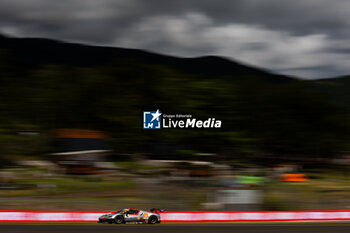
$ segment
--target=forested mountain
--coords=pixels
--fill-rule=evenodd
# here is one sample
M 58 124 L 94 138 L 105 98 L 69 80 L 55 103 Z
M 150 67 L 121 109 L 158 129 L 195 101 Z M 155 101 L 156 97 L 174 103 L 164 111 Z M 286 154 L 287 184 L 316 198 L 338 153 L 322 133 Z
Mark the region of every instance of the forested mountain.
M 227 155 L 274 154 L 284 156 L 323 156 L 328 157 L 347 149 L 349 115 L 347 111 L 350 105 L 348 96 L 350 85 L 349 77 L 325 80 L 308 81 L 266 72 L 261 69 L 240 64 L 225 58 L 210 56 L 194 58 L 181 58 L 157 54 L 140 50 L 119 48 L 91 46 L 68 43 L 45 39 L 25 39 L 0 37 L 0 128 L 3 133 L 0 139 L 2 155 L 43 153 L 41 145 L 46 143 L 47 133 L 33 140 L 19 138 L 11 133 L 21 130 L 37 130 L 47 132 L 55 128 L 82 128 L 103 130 L 109 133 L 115 151 L 124 153 L 135 152 L 143 153 L 152 151 L 151 145 L 160 144 L 171 144 L 190 151 L 212 152 Z M 165 114 L 175 113 L 192 114 L 195 118 L 205 120 L 211 117 L 222 120 L 222 129 L 180 129 L 142 130 L 142 111 L 158 109 Z M 16 149 L 13 142 L 17 145 L 22 143 L 22 150 Z

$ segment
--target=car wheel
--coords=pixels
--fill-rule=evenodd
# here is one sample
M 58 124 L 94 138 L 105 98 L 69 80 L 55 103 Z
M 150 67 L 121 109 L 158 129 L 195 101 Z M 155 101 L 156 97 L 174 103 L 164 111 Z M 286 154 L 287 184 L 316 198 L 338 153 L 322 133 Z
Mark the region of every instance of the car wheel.
M 115 223 L 117 224 L 121 224 L 124 223 L 124 218 L 121 216 L 117 216 L 115 219 Z
M 150 216 L 148 220 L 149 225 L 150 224 L 154 224 L 158 222 L 158 218 L 155 216 Z

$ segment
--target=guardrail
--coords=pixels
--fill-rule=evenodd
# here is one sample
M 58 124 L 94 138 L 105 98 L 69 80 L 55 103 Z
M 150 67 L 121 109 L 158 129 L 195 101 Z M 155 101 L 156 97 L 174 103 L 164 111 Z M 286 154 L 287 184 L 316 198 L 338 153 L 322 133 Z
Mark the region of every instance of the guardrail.
M 175 211 L 167 211 L 161 214 L 161 218 L 162 222 L 251 222 L 274 221 L 329 221 L 350 220 L 350 210 L 340 210 L 336 211 L 248 211 L 240 212 L 242 211 L 191 211 L 187 212 Z M 108 211 L 105 212 L 101 211 L 20 211 L 2 210 L 0 213 L 0 222 L 97 222 L 98 218 L 104 213 L 108 213 Z

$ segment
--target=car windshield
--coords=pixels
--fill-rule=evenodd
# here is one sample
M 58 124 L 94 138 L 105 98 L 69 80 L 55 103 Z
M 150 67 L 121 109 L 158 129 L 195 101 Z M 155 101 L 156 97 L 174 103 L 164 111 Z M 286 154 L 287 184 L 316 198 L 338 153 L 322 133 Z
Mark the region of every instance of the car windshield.
M 112 212 L 112 214 L 120 213 L 124 213 L 126 211 L 122 210 L 118 210 L 120 211 Z

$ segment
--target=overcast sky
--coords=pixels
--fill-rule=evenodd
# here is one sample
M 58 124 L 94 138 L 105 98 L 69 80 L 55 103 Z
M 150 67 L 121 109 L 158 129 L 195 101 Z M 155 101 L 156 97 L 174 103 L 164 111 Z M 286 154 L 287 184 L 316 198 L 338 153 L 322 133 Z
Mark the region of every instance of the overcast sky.
M 205 55 L 216 55 L 225 56 L 237 61 L 258 66 L 271 71 L 294 75 L 306 78 L 322 78 L 350 74 L 350 0 L 163 0 L 4 0 L 0 0 L 0 33 L 21 37 L 44 37 L 93 44 L 145 49 L 156 52 L 189 57 Z

